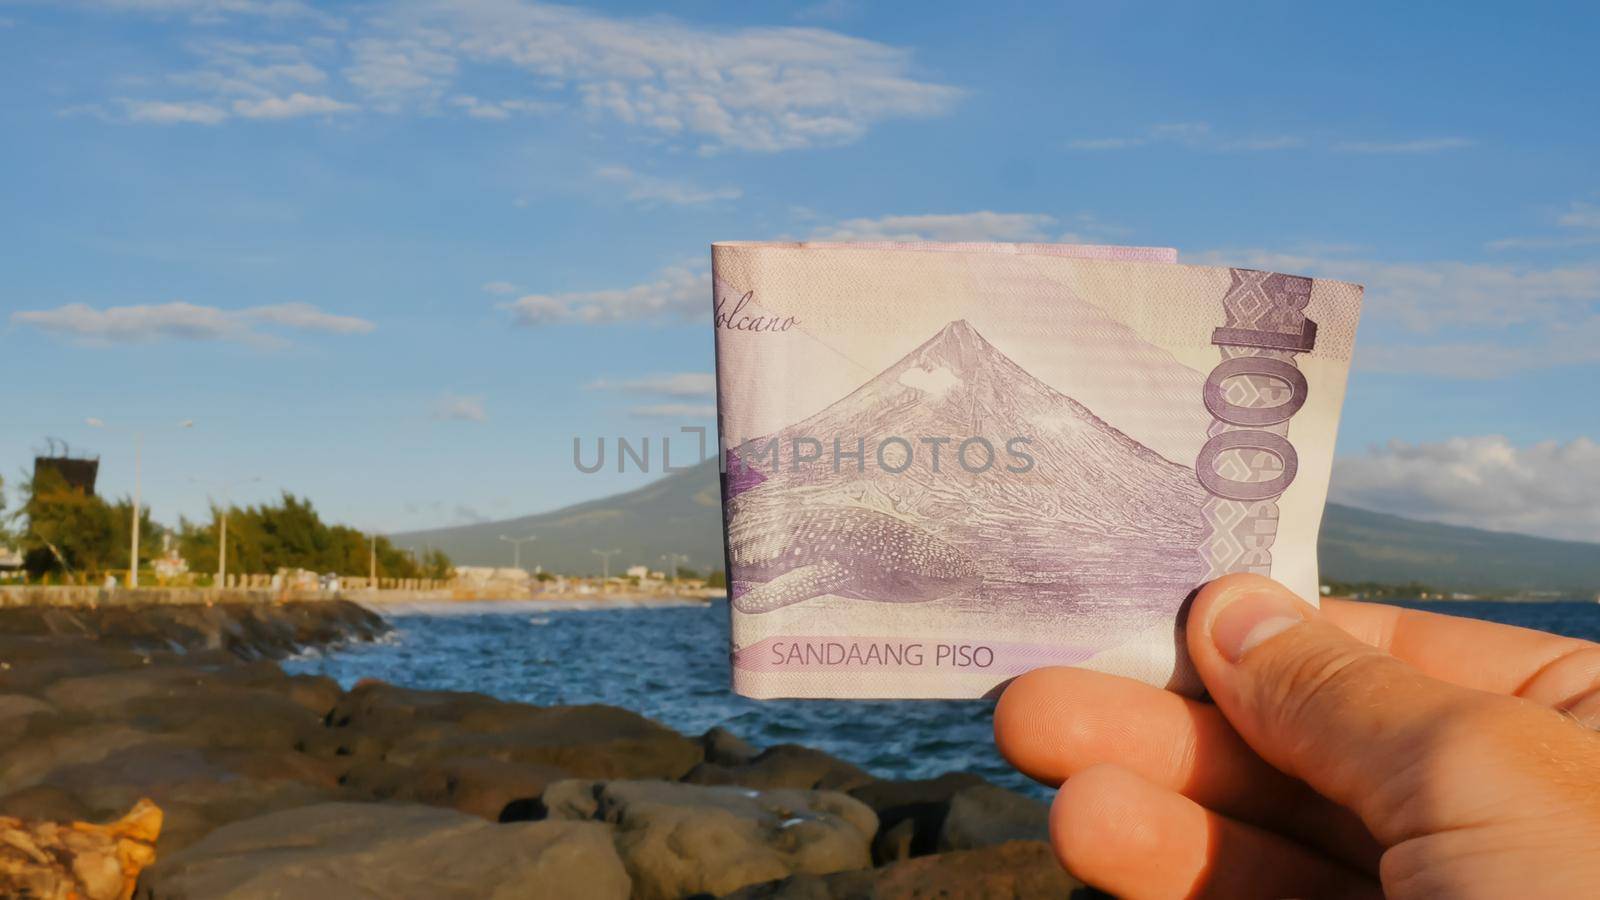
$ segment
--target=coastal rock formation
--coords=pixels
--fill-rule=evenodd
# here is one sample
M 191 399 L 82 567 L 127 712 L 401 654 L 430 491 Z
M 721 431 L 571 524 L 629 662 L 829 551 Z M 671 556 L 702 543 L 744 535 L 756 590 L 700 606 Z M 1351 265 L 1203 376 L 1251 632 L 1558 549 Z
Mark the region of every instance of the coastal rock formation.
M 742 766 L 748 764 L 759 755 L 759 751 L 743 739 L 722 727 L 718 726 L 710 729 L 700 736 L 700 740 L 706 763 L 722 766 Z
M 938 848 L 941 852 L 955 850 L 968 850 L 1021 840 L 1048 841 L 1048 806 L 1040 801 L 992 785 L 980 784 L 963 789 L 952 796 L 938 836 Z
M 1016 898 L 1069 898 L 1086 900 L 1095 895 L 1059 867 L 1046 844 L 1035 842 L 1013 842 L 983 849 L 927 856 L 874 869 L 850 871 L 820 877 L 805 875 L 746 888 L 729 895 L 724 900 L 918 900 L 935 897 L 950 900 L 1012 900 Z
M 282 898 L 433 898 L 437 900 L 503 900 L 533 896 L 579 900 L 621 900 L 629 895 L 631 885 L 605 826 L 597 823 L 561 821 L 497 825 L 473 816 L 427 806 L 335 803 L 309 806 L 239 821 L 220 828 L 180 853 L 161 860 L 141 881 L 140 900 L 278 900 Z
M 873 846 L 874 861 L 880 864 L 937 852 L 940 835 L 949 812 L 952 797 L 964 789 L 987 784 L 981 777 L 967 773 L 948 773 L 934 779 L 903 781 L 877 781 L 850 791 L 851 795 L 871 807 L 879 817 L 880 829 Z
M 871 775 L 857 767 L 821 751 L 793 744 L 772 746 L 743 764 L 720 765 L 714 762 L 707 762 L 697 766 L 684 777 L 685 782 L 710 785 L 735 785 L 757 789 L 807 789 L 848 790 L 876 781 Z
M 150 605 L 83 608 L 28 606 L 0 608 L 0 635 L 85 635 L 114 640 L 139 649 L 210 649 L 243 658 L 283 658 L 306 646 L 327 646 L 351 640 L 367 640 L 384 633 L 389 627 L 380 616 L 354 603 L 338 600 L 300 602 Z
M 564 781 L 550 786 L 542 802 L 551 820 L 598 820 L 612 825 L 617 849 L 632 878 L 635 900 L 666 900 L 704 893 L 718 896 L 738 888 L 798 873 L 823 874 L 870 866 L 869 843 L 878 826 L 876 816 L 862 803 L 838 792 L 786 790 L 761 791 L 660 782 L 602 782 Z
M 338 782 L 346 791 L 361 799 L 390 802 L 409 802 L 448 807 L 493 821 L 520 821 L 534 818 L 528 811 L 551 783 L 571 778 L 570 772 L 552 766 L 504 762 L 492 759 L 468 758 L 415 766 L 405 766 L 384 761 L 361 761 L 351 766 Z
M 680 778 L 703 758 L 697 743 L 633 712 L 607 706 L 537 707 L 495 700 L 478 694 L 410 690 L 379 683 L 358 684 L 328 715 L 327 722 L 337 734 L 348 734 L 353 740 L 335 745 L 334 752 L 343 755 L 378 756 L 387 761 L 413 766 L 469 758 L 558 767 L 573 776 L 592 778 Z
M 0 816 L 0 895 L 35 900 L 130 900 L 141 871 L 155 859 L 154 844 L 162 826 L 162 811 L 147 800 L 142 800 L 120 819 L 104 826 L 81 822 L 61 823 Z

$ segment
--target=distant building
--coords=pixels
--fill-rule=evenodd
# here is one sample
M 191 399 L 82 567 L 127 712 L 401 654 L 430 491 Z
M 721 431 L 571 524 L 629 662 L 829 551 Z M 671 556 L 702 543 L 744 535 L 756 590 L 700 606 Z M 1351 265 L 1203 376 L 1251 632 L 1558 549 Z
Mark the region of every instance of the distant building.
M 187 562 L 179 553 L 175 547 L 168 549 L 164 554 L 154 559 L 151 564 L 156 576 L 160 579 L 167 580 L 179 577 L 189 572 L 189 566 Z
M 627 577 L 643 580 L 650 578 L 652 573 L 647 565 L 635 565 L 629 567 L 626 571 Z
M 15 577 L 22 572 L 24 565 L 24 558 L 22 553 L 14 548 L 0 546 L 0 578 L 6 578 Z
M 68 488 L 90 496 L 94 495 L 96 486 L 99 462 L 98 458 L 79 458 L 62 455 L 36 457 L 34 463 L 34 478 L 36 482 L 43 476 L 53 476 L 60 479 Z
M 527 583 L 532 577 L 526 570 L 510 567 L 457 566 L 454 571 L 457 580 L 475 586 L 499 582 Z

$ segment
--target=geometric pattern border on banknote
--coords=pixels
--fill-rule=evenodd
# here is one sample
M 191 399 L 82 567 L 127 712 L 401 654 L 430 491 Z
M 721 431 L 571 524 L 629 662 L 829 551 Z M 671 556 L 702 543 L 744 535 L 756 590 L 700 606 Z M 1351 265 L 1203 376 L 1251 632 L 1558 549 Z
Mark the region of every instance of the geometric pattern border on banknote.
M 1296 356 L 1314 345 L 1316 325 L 1303 314 L 1311 295 L 1312 279 L 1244 269 L 1231 269 L 1231 283 L 1222 303 L 1224 321 L 1213 342 L 1218 346 L 1223 370 L 1234 360 L 1256 359 L 1263 368 L 1296 366 Z M 1227 452 L 1203 452 L 1196 467 L 1210 466 L 1222 483 L 1234 485 L 1270 484 L 1280 480 L 1284 489 L 1294 476 L 1295 456 L 1287 439 L 1292 411 L 1304 403 L 1305 382 L 1292 383 L 1283 377 L 1247 373 L 1217 379 L 1222 401 L 1232 410 L 1292 410 L 1281 422 L 1243 424 L 1215 415 L 1206 435 L 1211 439 L 1233 432 L 1245 432 Z M 1235 571 L 1271 575 L 1272 549 L 1278 529 L 1280 488 L 1270 496 L 1256 498 L 1223 495 L 1208 485 L 1209 496 L 1202 506 L 1202 539 L 1197 549 L 1208 570 L 1206 581 Z M 1251 368 L 1252 362 L 1232 363 L 1233 371 Z M 1278 452 L 1259 447 L 1271 443 Z

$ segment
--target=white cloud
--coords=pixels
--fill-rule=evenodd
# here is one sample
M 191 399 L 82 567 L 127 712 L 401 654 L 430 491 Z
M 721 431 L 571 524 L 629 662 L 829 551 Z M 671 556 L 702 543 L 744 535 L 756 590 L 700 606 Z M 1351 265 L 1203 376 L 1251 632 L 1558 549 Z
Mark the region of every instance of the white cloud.
M 1565 233 L 1553 236 L 1505 238 L 1489 242 L 1487 246 L 1494 250 L 1530 248 L 1555 248 L 1574 247 L 1600 244 L 1600 207 L 1583 201 L 1574 201 L 1565 212 L 1556 217 L 1555 223 L 1565 229 Z
M 285 97 L 267 97 L 259 99 L 240 99 L 233 102 L 233 112 L 240 117 L 256 119 L 283 119 L 309 115 L 332 114 L 353 111 L 355 107 L 326 96 L 310 95 L 300 92 L 295 92 Z
M 1569 227 L 1587 229 L 1600 230 L 1600 206 L 1580 201 L 1575 201 L 1566 213 L 1562 214 L 1558 219 L 1558 224 Z
M 310 41 L 306 46 L 282 43 L 254 43 L 236 40 L 200 40 L 185 45 L 201 62 L 199 68 L 168 75 L 167 83 L 205 96 L 166 100 L 121 99 L 126 121 L 159 124 L 192 123 L 217 124 L 231 117 L 250 119 L 283 119 L 350 112 L 357 108 L 320 90 L 328 79 L 327 73 L 312 61 L 313 53 L 326 55 L 329 51 L 324 42 Z M 84 110 L 104 115 L 91 107 Z M 301 88 L 313 88 L 314 94 Z
M 709 313 L 712 293 L 709 273 L 704 263 L 667 267 L 652 280 L 624 288 L 525 296 L 500 306 L 511 313 L 516 324 L 528 326 L 567 322 L 597 323 L 669 319 L 685 319 Z
M 695 141 L 703 151 L 727 148 L 768 151 L 852 142 L 877 122 L 893 118 L 939 115 L 951 108 L 963 92 L 913 76 L 909 51 L 823 29 L 782 27 L 732 29 L 697 26 L 662 17 L 635 19 L 609 16 L 572 7 L 508 0 L 492 0 L 466 5 L 440 0 L 382 13 L 370 26 L 371 34 L 356 41 L 349 79 L 392 108 L 436 102 L 454 81 L 461 63 L 521 70 L 531 86 L 549 93 L 572 92 L 591 114 L 656 134 Z
M 1399 515 L 1458 525 L 1586 541 L 1600 541 L 1600 444 L 1584 436 L 1562 444 L 1552 441 L 1517 447 L 1500 435 L 1454 438 L 1443 442 L 1410 444 L 1398 441 L 1369 449 L 1365 455 L 1337 459 L 1330 489 L 1330 499 Z
M 420 31 L 416 36 L 400 38 L 358 38 L 350 43 L 351 65 L 343 71 L 347 79 L 367 96 L 380 111 L 396 113 L 411 107 L 432 108 L 444 95 L 448 84 L 454 80 L 458 66 L 448 34 L 436 31 Z
M 507 295 L 517 293 L 518 287 L 514 284 L 507 281 L 491 281 L 482 285 L 482 290 L 488 293 L 499 295 Z
M 1493 335 L 1483 338 L 1427 344 L 1406 344 L 1384 343 L 1357 345 L 1357 365 L 1364 370 L 1404 374 L 1421 374 L 1464 379 L 1492 379 L 1520 372 L 1561 367 L 1600 364 L 1600 314 L 1572 323 L 1551 323 L 1531 339 L 1514 342 Z
M 282 90 L 325 84 L 328 79 L 327 73 L 313 62 L 308 47 L 296 44 L 214 39 L 188 42 L 185 47 L 202 61 L 199 69 L 171 74 L 167 80 L 176 85 L 225 95 L 266 96 Z
M 712 404 L 665 403 L 633 407 L 630 411 L 632 415 L 644 417 L 671 418 L 694 418 L 709 419 L 717 417 L 716 406 Z
M 1081 151 L 1108 151 L 1128 149 L 1160 144 L 1174 144 L 1195 149 L 1229 152 L 1258 152 L 1291 149 L 1305 146 L 1308 142 L 1300 136 L 1276 134 L 1235 138 L 1219 137 L 1208 122 L 1184 122 L 1159 124 L 1148 127 L 1143 133 L 1135 136 L 1084 138 L 1067 141 L 1067 149 Z
M 738 187 L 703 188 L 687 182 L 659 177 L 637 172 L 624 166 L 612 165 L 598 168 L 595 173 L 599 179 L 623 186 L 628 199 L 648 205 L 659 203 L 679 206 L 702 205 L 719 201 L 736 199 L 743 195 Z
M 1050 240 L 1050 230 L 1058 221 L 1050 215 L 1035 213 L 1005 213 L 989 211 L 977 211 L 966 213 L 910 215 L 892 215 L 873 218 L 858 218 L 845 220 L 817 231 L 813 235 L 813 239 L 831 241 L 909 241 L 924 240 L 950 242 L 977 241 L 1033 242 Z
M 660 16 L 632 18 L 525 0 L 416 0 L 410 3 L 362 5 L 349 24 L 320 15 L 313 6 L 291 0 L 90 0 L 89 7 L 211 20 L 237 15 L 320 19 L 326 30 L 295 45 L 255 45 L 225 41 L 197 42 L 188 48 L 203 60 L 198 70 L 172 74 L 167 81 L 203 96 L 137 98 L 152 107 L 136 122 L 221 121 L 225 109 L 237 105 L 239 114 L 285 118 L 306 112 L 336 112 L 353 105 L 391 113 L 433 113 L 449 107 L 481 120 L 505 120 L 519 113 L 543 113 L 576 105 L 594 117 L 707 153 L 735 149 L 766 152 L 850 143 L 886 119 L 943 115 L 964 95 L 960 89 L 920 78 L 908 50 L 813 27 L 723 27 L 696 25 Z M 460 82 L 479 76 L 516 89 L 513 97 L 485 97 L 460 89 Z M 314 58 L 339 71 L 345 84 L 329 84 L 326 70 Z
M 1117 150 L 1143 146 L 1149 142 L 1147 138 L 1108 138 L 1092 138 L 1074 139 L 1067 142 L 1067 149 L 1089 151 Z
M 124 100 L 122 105 L 129 121 L 162 124 L 198 124 L 213 125 L 223 121 L 229 116 L 226 111 L 210 104 L 198 102 L 180 102 Z
M 561 104 L 549 101 L 522 99 L 485 100 L 471 95 L 454 95 L 449 98 L 450 105 L 457 107 L 470 117 L 494 121 L 502 121 L 507 120 L 518 114 L 542 114 L 551 113 L 561 109 Z
M 1112 151 L 1159 145 L 1177 145 L 1192 149 L 1225 152 L 1263 152 L 1311 147 L 1313 142 L 1302 136 L 1283 134 L 1262 134 L 1239 137 L 1226 137 L 1219 134 L 1207 122 L 1183 122 L 1153 125 L 1134 135 L 1081 138 L 1068 141 L 1066 149 L 1080 151 Z M 1439 137 L 1388 142 L 1366 141 L 1343 141 L 1334 143 L 1331 149 L 1337 152 L 1375 154 L 1427 154 L 1473 146 L 1476 142 L 1464 137 Z
M 670 373 L 616 381 L 600 379 L 587 386 L 591 389 L 623 391 L 627 392 L 682 397 L 709 397 L 715 395 L 716 385 L 714 374 L 706 373 Z
M 263 328 L 309 333 L 360 334 L 371 332 L 376 326 L 369 321 L 355 317 L 334 315 L 304 303 L 278 304 L 231 310 L 180 302 L 153 305 L 136 305 L 98 309 L 78 302 L 49 310 L 21 311 L 11 314 L 13 324 L 30 326 L 65 337 L 97 343 L 141 343 L 169 339 L 204 341 L 228 341 L 269 345 L 281 342 L 281 338 Z
M 531 326 L 554 323 L 597 323 L 692 318 L 706 314 L 712 297 L 711 281 L 704 261 L 694 261 L 666 268 L 650 281 L 624 288 L 551 294 L 531 294 L 501 305 L 518 324 Z M 971 213 L 904 215 L 849 219 L 815 231 L 812 239 L 834 241 L 1037 241 L 1081 239 L 1078 233 L 1059 234 L 1059 220 L 1047 214 L 979 211 Z M 1071 216 L 1068 222 L 1086 232 L 1106 234 L 1123 231 L 1084 213 Z
M 1332 149 L 1339 152 L 1373 154 L 1426 154 L 1470 147 L 1475 145 L 1475 141 L 1462 137 L 1439 137 L 1393 141 L 1348 141 L 1336 143 Z
M 461 421 L 477 423 L 486 423 L 488 419 L 485 406 L 485 399 L 481 396 L 469 396 L 446 394 L 433 404 L 432 415 L 434 419 L 444 421 Z
M 367 320 L 356 317 L 331 314 L 305 303 L 287 303 L 246 309 L 243 313 L 248 320 L 277 325 L 296 330 L 336 334 L 363 334 L 372 332 L 376 326 Z
M 340 20 L 317 10 L 313 5 L 297 0 L 65 0 L 67 5 L 121 12 L 185 16 L 201 23 L 217 22 L 232 16 L 250 16 L 273 19 L 310 19 L 329 27 L 339 27 Z
M 853 17 L 861 10 L 857 0 L 819 0 L 821 1 L 802 8 L 795 13 L 795 18 L 799 20 L 816 20 L 837 21 Z

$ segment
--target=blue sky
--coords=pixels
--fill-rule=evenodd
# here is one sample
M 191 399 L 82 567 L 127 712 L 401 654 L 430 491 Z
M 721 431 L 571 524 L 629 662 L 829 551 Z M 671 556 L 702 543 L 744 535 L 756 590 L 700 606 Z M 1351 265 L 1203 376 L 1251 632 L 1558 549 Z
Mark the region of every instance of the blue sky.
M 400 530 L 541 511 L 642 483 L 644 476 L 580 475 L 571 466 L 572 436 L 661 435 L 712 422 L 706 247 L 710 240 L 826 236 L 1088 241 L 1178 246 L 1185 261 L 1223 262 L 1362 281 L 1369 291 L 1332 487 L 1337 499 L 1442 521 L 1600 541 L 1600 162 L 1600 17 L 1583 4 L 1452 4 L 1449 14 L 1392 4 L 919 4 L 916 17 L 867 2 L 558 6 L 508 0 L 319 4 L 282 0 L 106 0 L 0 3 L 0 362 L 12 407 L 0 423 L 0 470 L 13 482 L 46 435 L 103 455 L 105 490 L 130 491 L 132 429 L 146 433 L 145 494 L 162 521 L 204 512 L 207 488 L 189 479 L 262 478 L 234 492 L 248 502 L 290 488 L 358 527 Z

